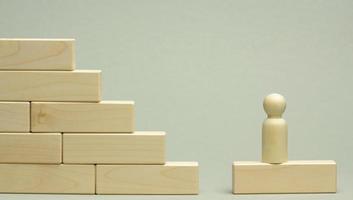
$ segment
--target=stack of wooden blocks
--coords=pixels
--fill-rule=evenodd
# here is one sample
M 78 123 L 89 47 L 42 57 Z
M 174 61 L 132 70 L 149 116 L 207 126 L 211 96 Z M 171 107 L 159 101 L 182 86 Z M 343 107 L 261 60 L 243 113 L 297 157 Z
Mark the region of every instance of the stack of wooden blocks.
M 198 194 L 198 162 L 165 162 L 165 133 L 157 131 L 151 132 L 135 132 L 134 127 L 134 101 L 101 101 L 101 72 L 97 70 L 75 70 L 75 52 L 74 39 L 0 39 L 0 172 L 0 193 L 59 193 L 82 194 Z

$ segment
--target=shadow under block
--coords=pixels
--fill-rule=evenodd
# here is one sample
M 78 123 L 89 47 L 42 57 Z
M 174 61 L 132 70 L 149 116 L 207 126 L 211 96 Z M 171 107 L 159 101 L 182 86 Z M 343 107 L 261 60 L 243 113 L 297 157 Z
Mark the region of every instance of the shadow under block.
M 136 132 L 131 134 L 104 134 L 100 133 L 96 134 L 71 134 L 63 133 L 63 163 L 96 164 L 165 164 L 165 132 Z
M 29 102 L 0 102 L 0 132 L 29 132 L 30 130 L 30 106 Z
M 99 194 L 198 194 L 199 187 L 198 166 L 198 162 L 168 162 L 164 165 L 97 165 L 96 173 L 96 193 Z
M 56 165 L 34 164 L 0 164 L 0 193 L 53 193 L 60 194 L 58 193 L 75 194 L 95 194 L 95 165 Z
M 0 39 L 0 70 L 72 70 L 75 68 L 75 64 L 74 39 Z
M 42 133 L 38 134 L 34 133 L 0 133 L 0 163 L 61 163 L 62 153 L 62 135 L 59 133 Z
M 34 132 L 108 132 L 134 132 L 134 102 L 130 101 L 102 101 L 98 103 L 53 102 L 31 102 L 31 131 Z
M 313 193 L 336 192 L 336 163 L 333 161 L 322 161 L 319 160 L 315 161 L 290 161 L 280 164 L 270 164 L 258 162 L 233 162 L 233 193 L 237 194 L 266 193 Z
M 0 99 L 4 101 L 85 101 L 83 102 L 91 101 L 95 102 L 100 101 L 101 79 L 101 71 L 97 70 L 77 70 L 73 71 L 0 71 Z

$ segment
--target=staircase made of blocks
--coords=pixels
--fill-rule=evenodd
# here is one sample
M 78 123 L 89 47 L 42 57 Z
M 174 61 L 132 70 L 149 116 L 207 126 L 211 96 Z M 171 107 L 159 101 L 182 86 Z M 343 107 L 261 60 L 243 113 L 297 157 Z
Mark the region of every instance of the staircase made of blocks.
M 101 101 L 101 70 L 75 70 L 75 39 L 0 39 L 0 193 L 40 193 L 73 194 L 197 194 L 199 185 L 198 170 L 198 162 L 166 162 L 165 155 L 165 132 L 159 131 L 135 131 L 134 124 L 135 118 L 133 101 Z

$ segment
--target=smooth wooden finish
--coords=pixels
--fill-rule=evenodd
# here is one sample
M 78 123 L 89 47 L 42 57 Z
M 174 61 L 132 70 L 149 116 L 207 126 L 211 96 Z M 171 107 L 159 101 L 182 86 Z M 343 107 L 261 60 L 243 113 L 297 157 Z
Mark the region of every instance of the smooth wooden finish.
M 39 134 L 25 133 L 0 133 L 0 163 L 61 163 L 62 153 L 62 137 L 60 133 L 43 133 Z
M 165 161 L 165 132 L 136 132 L 132 134 L 70 134 L 64 133 L 63 138 L 63 163 L 73 163 L 94 164 L 98 163 L 115 164 L 163 164 Z
M 30 107 L 29 102 L 0 102 L 0 132 L 29 132 L 30 130 Z
M 286 106 L 286 102 L 283 96 L 279 94 L 272 94 L 267 96 L 264 100 L 263 105 L 268 117 L 263 123 L 262 130 L 262 162 L 276 164 L 286 162 L 288 159 L 288 146 L 287 142 L 288 134 L 288 129 L 286 121 L 282 117 L 282 115 L 285 110 Z
M 265 193 L 313 193 L 336 192 L 336 163 L 333 161 L 321 161 L 290 161 L 280 164 L 270 164 L 258 162 L 233 162 L 233 193 L 238 194 Z
M 45 193 L 88 194 L 95 194 L 95 165 L 61 165 L 27 164 L 0 164 L 0 193 Z
M 103 101 L 98 103 L 84 103 L 62 102 L 31 102 L 31 131 L 34 132 L 134 132 L 134 102 L 130 101 Z
M 75 68 L 75 64 L 74 39 L 0 39 L 0 70 L 72 70 Z
M 198 163 L 194 162 L 168 162 L 164 165 L 97 165 L 96 192 L 98 194 L 198 194 Z
M 101 72 L 98 70 L 77 70 L 73 71 L 0 71 L 0 99 L 4 101 L 91 101 L 95 102 L 100 101 L 100 76 Z

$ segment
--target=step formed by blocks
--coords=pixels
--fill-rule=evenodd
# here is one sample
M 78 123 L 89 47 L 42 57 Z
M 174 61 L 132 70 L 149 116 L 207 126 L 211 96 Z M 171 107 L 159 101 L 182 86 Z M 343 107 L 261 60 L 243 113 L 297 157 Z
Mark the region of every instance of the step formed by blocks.
M 336 192 L 336 163 L 333 161 L 322 161 L 318 160 L 316 161 L 290 161 L 280 164 L 271 164 L 259 162 L 251 162 L 241 161 L 233 163 L 233 193 L 240 194 L 263 193 L 311 193 L 332 192 Z
M 168 162 L 164 165 L 97 165 L 96 173 L 96 193 L 99 194 L 198 194 L 199 185 L 198 182 L 198 162 Z
M 75 60 L 74 39 L 0 39 L 0 70 L 73 70 L 75 67 Z
M 63 163 L 98 164 L 165 164 L 165 132 L 136 132 L 132 134 L 104 134 L 100 133 L 96 134 L 73 134 L 63 133 Z
M 95 194 L 95 165 L 59 165 L 37 164 L 0 164 L 0 193 L 49 193 L 72 194 Z
M 134 102 L 130 101 L 103 101 L 98 103 L 58 102 L 31 102 L 31 131 L 36 132 L 101 132 L 134 132 Z
M 0 99 L 4 101 L 73 101 L 96 102 L 100 101 L 100 89 L 101 79 L 99 70 L 77 70 L 73 71 L 0 71 Z
M 0 132 L 29 132 L 30 130 L 30 106 L 29 102 L 0 102 Z
M 33 133 L 0 133 L 0 163 L 61 163 L 62 155 L 62 135 L 59 133 L 43 133 L 39 134 Z
M 101 70 L 75 70 L 75 48 L 73 39 L 0 39 L 0 193 L 44 193 L 69 194 L 198 194 L 199 186 L 198 162 L 165 162 L 165 132 L 157 131 L 142 131 L 134 132 L 135 120 L 134 101 L 101 101 Z

